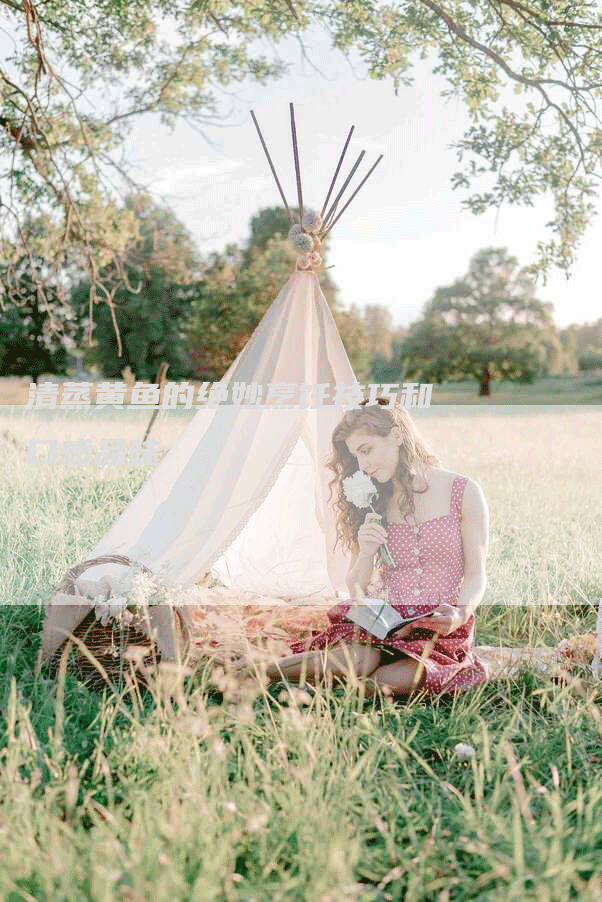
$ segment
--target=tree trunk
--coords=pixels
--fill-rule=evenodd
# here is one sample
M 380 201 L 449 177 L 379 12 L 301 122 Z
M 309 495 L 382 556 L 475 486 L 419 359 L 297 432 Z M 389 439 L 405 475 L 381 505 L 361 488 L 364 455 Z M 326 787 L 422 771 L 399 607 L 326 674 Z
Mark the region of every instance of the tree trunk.
M 479 393 L 479 397 L 483 396 L 487 396 L 487 397 L 491 395 L 490 388 L 490 373 L 489 366 L 490 365 L 486 364 L 483 370 L 481 375 Z

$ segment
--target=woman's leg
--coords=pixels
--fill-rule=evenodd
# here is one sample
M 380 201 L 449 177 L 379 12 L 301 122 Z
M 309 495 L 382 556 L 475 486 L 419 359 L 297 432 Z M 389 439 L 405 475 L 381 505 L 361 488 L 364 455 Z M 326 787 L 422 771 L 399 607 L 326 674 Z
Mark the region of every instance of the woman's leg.
M 379 665 L 381 658 L 381 654 L 378 648 L 357 643 L 350 644 L 341 643 L 324 650 L 315 650 L 289 656 L 275 662 L 267 667 L 266 674 L 273 681 L 284 679 L 294 682 L 298 682 L 304 670 L 306 682 L 314 683 L 322 677 L 328 671 L 337 677 L 348 676 L 349 670 L 347 662 L 349 656 L 355 674 L 360 677 L 365 677 L 374 671 Z
M 391 690 L 393 695 L 407 696 L 416 691 L 423 688 L 426 680 L 426 670 L 421 662 L 405 656 L 403 659 L 377 667 L 370 675 L 366 682 L 366 697 L 371 698 L 377 694 L 376 689 L 377 685 L 382 690 L 382 686 L 388 686 Z

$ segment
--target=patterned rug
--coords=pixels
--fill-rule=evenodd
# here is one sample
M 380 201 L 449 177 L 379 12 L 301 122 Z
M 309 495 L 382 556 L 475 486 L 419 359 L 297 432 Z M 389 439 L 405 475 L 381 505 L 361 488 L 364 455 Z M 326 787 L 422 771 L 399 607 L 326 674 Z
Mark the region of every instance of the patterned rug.
M 207 603 L 191 605 L 187 611 L 192 628 L 193 657 L 208 658 L 234 669 L 248 667 L 249 663 L 266 663 L 290 654 L 289 643 L 307 638 L 329 626 L 327 612 L 337 601 L 326 597 L 278 599 L 219 587 L 198 589 L 203 595 L 194 598 Z M 475 646 L 474 651 L 483 662 L 491 679 L 516 674 L 526 667 L 541 675 L 552 675 L 557 672 L 568 671 L 575 665 L 591 666 L 596 651 L 596 638 L 594 633 L 577 636 L 563 640 L 555 647 L 531 647 Z

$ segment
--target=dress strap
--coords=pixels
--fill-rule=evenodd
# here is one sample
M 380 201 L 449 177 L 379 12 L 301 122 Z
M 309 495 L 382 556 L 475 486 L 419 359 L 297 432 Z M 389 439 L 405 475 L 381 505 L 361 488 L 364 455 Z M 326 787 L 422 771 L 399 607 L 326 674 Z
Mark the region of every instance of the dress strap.
M 461 518 L 462 500 L 464 491 L 468 478 L 464 476 L 456 476 L 453 481 L 451 495 L 451 512 L 454 512 L 459 519 Z

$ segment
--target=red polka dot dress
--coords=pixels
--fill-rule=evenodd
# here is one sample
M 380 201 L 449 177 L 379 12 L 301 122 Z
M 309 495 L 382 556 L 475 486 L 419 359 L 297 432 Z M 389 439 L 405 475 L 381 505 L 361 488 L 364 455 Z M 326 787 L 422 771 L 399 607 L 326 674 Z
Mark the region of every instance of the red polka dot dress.
M 405 615 L 430 612 L 444 602 L 456 603 L 463 579 L 464 562 L 461 529 L 461 507 L 467 477 L 456 476 L 452 484 L 450 511 L 446 515 L 430 519 L 416 526 L 404 522 L 390 523 L 387 530 L 387 544 L 394 561 L 394 567 L 383 567 L 382 586 L 387 588 L 389 600 L 395 609 Z M 370 644 L 387 651 L 396 659 L 406 655 L 423 662 L 426 672 L 422 690 L 430 695 L 467 690 L 487 681 L 487 671 L 473 651 L 475 618 L 474 613 L 466 623 L 447 636 L 439 636 L 424 628 L 416 627 L 403 638 L 376 639 L 345 617 L 350 604 L 338 604 L 326 613 L 332 625 L 322 632 L 317 632 L 308 640 L 295 642 L 290 646 L 293 653 L 324 648 L 340 642 Z M 369 597 L 383 597 L 381 589 L 365 593 Z M 386 655 L 380 664 L 390 663 Z

